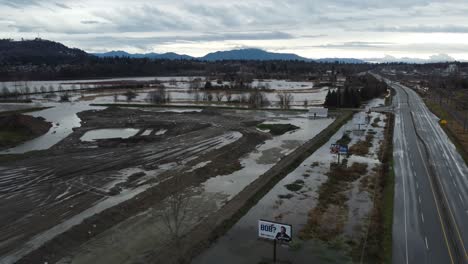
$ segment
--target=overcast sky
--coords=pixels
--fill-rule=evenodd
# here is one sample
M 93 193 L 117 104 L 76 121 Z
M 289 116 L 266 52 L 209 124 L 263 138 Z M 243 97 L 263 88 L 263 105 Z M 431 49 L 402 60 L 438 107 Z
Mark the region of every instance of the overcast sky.
M 17 39 L 39 37 L 56 41 L 91 52 L 100 52 L 114 50 L 124 50 L 130 52 L 176 52 L 200 57 L 212 51 L 249 47 L 255 47 L 277 52 L 292 52 L 310 58 L 337 57 L 376 58 L 387 56 L 442 59 L 449 56 L 461 60 L 468 60 L 468 0 L 330 0 L 326 1 L 310 0 L 281 1 L 275 0 L 244 0 L 240 1 L 224 0 L 158 0 L 154 1 L 134 0 L 75 0 L 71 1 L 27 0 L 0 0 L 0 37 Z

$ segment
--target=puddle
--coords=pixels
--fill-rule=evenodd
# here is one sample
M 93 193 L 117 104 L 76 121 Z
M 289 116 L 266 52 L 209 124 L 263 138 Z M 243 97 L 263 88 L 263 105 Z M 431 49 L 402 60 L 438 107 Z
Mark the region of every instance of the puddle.
M 147 129 L 140 135 L 143 136 L 148 136 L 152 133 L 153 129 Z
M 85 133 L 80 139 L 82 141 L 90 142 L 96 140 L 102 139 L 117 138 L 122 138 L 124 139 L 133 136 L 139 132 L 139 129 L 129 128 L 115 128 L 111 129 L 102 129 L 92 130 Z
M 162 129 L 158 131 L 154 134 L 157 136 L 160 135 L 164 135 L 167 131 L 167 129 Z

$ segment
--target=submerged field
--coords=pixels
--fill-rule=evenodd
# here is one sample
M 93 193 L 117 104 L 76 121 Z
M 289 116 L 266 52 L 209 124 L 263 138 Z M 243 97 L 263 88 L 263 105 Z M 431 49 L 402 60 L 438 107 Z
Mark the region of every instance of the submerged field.
M 0 257 L 4 263 L 29 263 L 33 261 L 49 262 L 60 261 L 78 263 L 88 263 L 92 260 L 101 263 L 123 262 L 145 257 L 148 253 L 169 250 L 167 244 L 176 241 L 202 221 L 226 205 L 259 176 L 270 169 L 280 160 L 332 123 L 333 119 L 311 119 L 304 112 L 273 112 L 265 111 L 184 109 L 180 110 L 90 107 L 81 103 L 66 103 L 31 114 L 44 116 L 54 124 L 47 134 L 3 153 L 19 153 L 13 156 L 5 154 L 0 162 L 0 196 L 2 200 L 0 222 L 9 224 L 0 227 Z M 295 128 L 278 135 L 256 128 L 261 124 L 290 124 Z
M 375 250 L 381 248 L 380 239 L 375 232 L 380 231 L 380 189 L 382 161 L 387 118 L 384 114 L 359 112 L 325 144 L 306 159 L 294 170 L 281 180 L 224 235 L 217 240 L 211 247 L 196 258 L 192 263 L 215 263 L 222 258 L 224 263 L 270 263 L 272 256 L 272 242 L 257 238 L 257 220 L 262 219 L 291 224 L 293 232 L 293 242 L 286 246 L 278 246 L 278 259 L 286 263 L 353 263 L 362 259 L 366 263 L 374 263 L 382 256 Z M 330 145 L 344 140 L 350 147 L 350 156 L 341 157 L 339 166 L 336 154 L 330 154 Z

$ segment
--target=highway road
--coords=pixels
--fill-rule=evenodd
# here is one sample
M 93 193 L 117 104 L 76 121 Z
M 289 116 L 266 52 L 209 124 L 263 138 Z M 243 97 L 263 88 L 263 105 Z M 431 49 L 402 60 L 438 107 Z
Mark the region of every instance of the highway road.
M 468 263 L 467 244 L 468 246 L 468 170 L 465 163 L 438 123 L 438 118 L 429 111 L 420 97 L 412 90 L 397 83 L 387 82 L 397 91 L 393 101 L 393 109 L 395 113 L 394 142 L 395 195 L 394 204 L 393 243 L 393 263 Z

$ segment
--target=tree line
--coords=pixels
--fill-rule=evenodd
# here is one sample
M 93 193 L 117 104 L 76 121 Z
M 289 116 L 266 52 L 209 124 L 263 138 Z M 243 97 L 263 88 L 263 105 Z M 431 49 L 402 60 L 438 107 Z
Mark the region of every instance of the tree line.
M 377 79 L 373 76 L 369 74 L 366 74 L 362 76 L 349 76 L 344 84 L 343 88 L 330 89 L 327 94 L 325 99 L 324 106 L 330 108 L 340 107 L 349 108 L 356 108 L 360 107 L 362 102 L 365 101 L 382 96 L 386 93 L 388 88 L 386 83 Z

